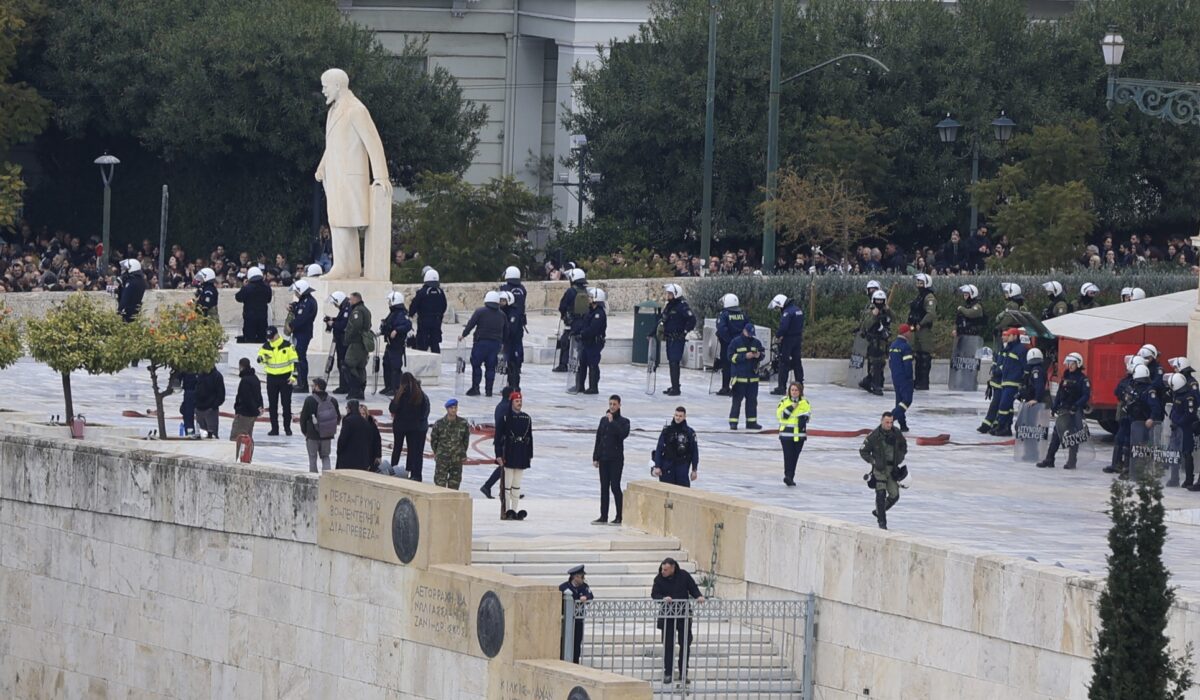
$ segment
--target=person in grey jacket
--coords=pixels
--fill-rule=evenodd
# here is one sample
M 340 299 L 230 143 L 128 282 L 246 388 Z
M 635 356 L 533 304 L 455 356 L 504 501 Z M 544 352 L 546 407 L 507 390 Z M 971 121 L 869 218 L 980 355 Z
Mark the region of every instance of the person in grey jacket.
M 486 368 L 485 396 L 492 397 L 498 354 L 503 343 L 507 339 L 508 316 L 500 307 L 500 294 L 496 291 L 489 291 L 485 296 L 485 304 L 474 312 L 459 338 L 460 342 L 474 332 L 471 356 L 472 372 L 472 383 L 470 389 L 466 392 L 466 396 L 480 396 L 479 388 L 481 376 Z

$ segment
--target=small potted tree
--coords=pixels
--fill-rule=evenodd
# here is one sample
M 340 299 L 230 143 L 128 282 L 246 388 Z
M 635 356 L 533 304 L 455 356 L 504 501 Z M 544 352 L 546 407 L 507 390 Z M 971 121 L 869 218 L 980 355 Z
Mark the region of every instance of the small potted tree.
M 191 301 L 185 303 L 160 306 L 153 315 L 136 323 L 136 356 L 147 361 L 155 400 L 159 436 L 167 436 L 164 399 L 173 393 L 169 380 L 165 385 L 160 380 L 160 370 L 185 374 L 208 372 L 219 360 L 219 352 L 226 334 L 216 321 L 196 311 Z
M 33 358 L 46 364 L 61 375 L 67 423 L 72 424 L 76 417 L 71 388 L 71 372 L 83 370 L 92 375 L 118 373 L 136 358 L 135 324 L 127 324 L 116 311 L 96 298 L 83 293 L 75 293 L 57 305 L 41 319 L 30 318 L 26 322 L 26 341 Z

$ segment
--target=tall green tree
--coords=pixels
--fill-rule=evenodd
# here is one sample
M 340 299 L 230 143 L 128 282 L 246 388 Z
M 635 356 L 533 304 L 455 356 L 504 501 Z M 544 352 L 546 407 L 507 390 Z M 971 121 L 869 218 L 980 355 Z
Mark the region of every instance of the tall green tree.
M 1082 248 L 1086 236 L 1094 230 L 1093 194 L 1087 182 L 1102 163 L 1098 125 L 1093 119 L 1069 125 L 1035 127 L 1031 133 L 1014 139 L 1014 150 L 1025 157 L 1014 165 L 1003 165 L 997 177 L 979 182 L 973 189 L 973 196 L 982 211 L 989 212 L 997 230 L 1007 235 L 1012 251 L 1002 262 L 1003 269 L 1019 271 L 1037 271 L 1051 266 L 1069 267 Z
M 1108 576 L 1099 601 L 1100 626 L 1093 663 L 1093 678 L 1089 688 L 1089 700 L 1182 700 L 1193 683 L 1192 650 L 1190 644 L 1178 655 L 1171 655 L 1166 630 L 1169 612 L 1175 600 L 1175 590 L 1169 583 L 1170 573 L 1162 562 L 1162 552 L 1167 529 L 1163 519 L 1162 486 L 1158 474 L 1141 477 L 1136 486 L 1126 481 L 1114 480 L 1110 490 L 1110 515 L 1113 524 L 1109 532 Z
M 31 22 L 35 21 L 44 9 L 41 4 L 32 0 L 7 0 L 0 4 L 0 227 L 11 225 L 15 221 L 22 204 L 22 196 L 26 188 L 19 165 L 2 160 L 13 145 L 27 141 L 41 132 L 46 123 L 49 112 L 49 103 L 31 86 L 12 77 L 20 50 L 32 40 Z
M 91 160 L 105 149 L 123 159 L 116 172 L 113 217 L 116 242 L 157 232 L 159 190 L 164 182 L 172 189 L 171 240 L 206 249 L 217 241 L 266 249 L 294 247 L 307 253 L 306 226 L 316 185 L 313 174 L 323 151 L 326 105 L 319 89 L 321 72 L 336 65 L 348 72 L 352 89 L 370 109 L 382 137 L 393 178 L 403 165 L 443 172 L 463 173 L 473 155 L 486 110 L 465 101 L 455 80 L 443 68 L 428 68 L 423 46 L 409 42 L 395 54 L 384 48 L 370 31 L 350 22 L 327 0 L 63 0 L 56 2 L 38 31 L 45 45 L 24 68 L 32 81 L 55 99 L 55 129 L 38 144 L 48 176 L 33 201 L 37 216 L 87 233 L 96 217 L 100 190 Z
M 399 246 L 420 251 L 421 257 L 392 272 L 396 282 L 416 282 L 421 280 L 421 268 L 428 264 L 438 269 L 442 282 L 488 281 L 500 279 L 506 266 L 513 265 L 528 271 L 533 263 L 532 251 L 525 235 L 540 224 L 549 207 L 549 200 L 539 196 L 511 176 L 495 179 L 483 185 L 472 185 L 451 174 L 424 174 L 417 183 L 414 199 L 396 205 L 393 223 Z

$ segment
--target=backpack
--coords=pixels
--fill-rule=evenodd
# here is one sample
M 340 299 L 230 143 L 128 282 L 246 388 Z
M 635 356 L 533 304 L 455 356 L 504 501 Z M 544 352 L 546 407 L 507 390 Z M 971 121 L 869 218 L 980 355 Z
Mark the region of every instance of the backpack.
M 589 313 L 590 299 L 587 294 L 586 290 L 579 290 L 576 295 L 574 300 L 572 312 L 575 317 L 582 318 Z
M 317 402 L 317 408 L 315 414 L 315 423 L 319 439 L 330 439 L 334 437 L 336 433 L 339 418 L 337 407 L 335 401 L 332 397 L 326 396 L 325 398 L 315 397 Z

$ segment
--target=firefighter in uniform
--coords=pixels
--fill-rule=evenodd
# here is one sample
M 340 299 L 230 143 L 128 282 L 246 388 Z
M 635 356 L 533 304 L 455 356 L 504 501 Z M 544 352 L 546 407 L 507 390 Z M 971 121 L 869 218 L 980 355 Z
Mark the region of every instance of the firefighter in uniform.
M 1064 412 L 1082 412 L 1090 400 L 1091 392 L 1090 381 L 1083 371 L 1083 360 L 1080 354 L 1072 352 L 1064 360 L 1065 371 L 1053 400 L 1052 411 L 1056 416 Z M 1048 451 L 1044 460 L 1035 465 L 1040 468 L 1054 468 L 1054 458 L 1063 440 L 1058 430 L 1053 430 Z M 1078 450 L 1078 445 L 1070 445 L 1068 459 L 1063 469 L 1075 469 Z
M 718 362 L 721 372 L 721 387 L 716 395 L 723 396 L 731 396 L 730 384 L 731 369 L 728 351 L 728 345 L 741 335 L 742 329 L 748 321 L 746 314 L 740 307 L 740 301 L 735 294 L 729 293 L 722 296 L 721 301 L 723 307 L 716 322 L 716 334 L 718 342 Z
M 683 296 L 683 289 L 679 284 L 664 284 L 667 301 L 662 313 L 657 331 L 660 340 L 665 340 L 669 366 L 671 386 L 662 393 L 675 397 L 681 394 L 680 383 L 681 364 L 684 352 L 686 335 L 696 327 L 696 319 Z
M 268 435 L 275 436 L 279 435 L 279 412 L 281 398 L 285 435 L 292 436 L 292 388 L 295 382 L 294 374 L 298 361 L 298 355 L 292 344 L 281 336 L 276 327 L 272 326 L 267 329 L 267 340 L 258 351 L 257 362 L 263 365 L 267 380 L 267 387 L 271 428 Z
M 732 395 L 729 422 L 730 429 L 737 430 L 743 399 L 745 402 L 747 430 L 759 430 L 763 427 L 757 422 L 757 408 L 759 384 L 758 366 L 763 356 L 763 346 L 755 336 L 755 328 L 750 322 L 743 325 L 741 334 L 729 343 L 726 354 L 729 358 L 732 366 L 732 377 L 731 381 Z
M 917 295 L 910 304 L 908 319 L 908 324 L 912 329 L 914 338 L 913 347 L 915 355 L 915 377 L 914 388 L 918 390 L 929 390 L 929 376 L 932 364 L 933 334 L 932 329 L 937 317 L 937 306 L 936 297 L 932 289 L 932 279 L 928 274 L 920 273 L 913 276 L 917 287 Z
M 1055 318 L 1061 316 L 1070 312 L 1070 307 L 1064 296 L 1064 291 L 1061 283 L 1054 281 L 1049 281 L 1042 284 L 1043 289 L 1049 297 L 1048 303 L 1042 314 L 1043 321 Z
M 914 355 L 909 340 L 913 333 L 909 324 L 901 324 L 898 330 L 898 335 L 889 348 L 889 363 L 896 403 L 891 413 L 897 423 L 901 432 L 907 432 L 906 412 L 912 406 L 914 383 Z
M 887 295 L 876 284 L 876 289 L 871 294 L 871 299 L 860 318 L 859 333 L 867 342 L 867 354 L 868 372 L 860 382 L 860 387 L 878 396 L 883 396 L 884 369 L 893 319 L 893 313 L 887 305 Z
M 1012 436 L 1013 406 L 1025 372 L 1026 350 L 1020 339 L 1021 328 L 1010 328 L 1005 331 L 1005 336 L 1008 340 L 1001 353 L 1001 368 L 1000 387 L 995 424 L 990 431 L 991 435 L 1005 437 Z

